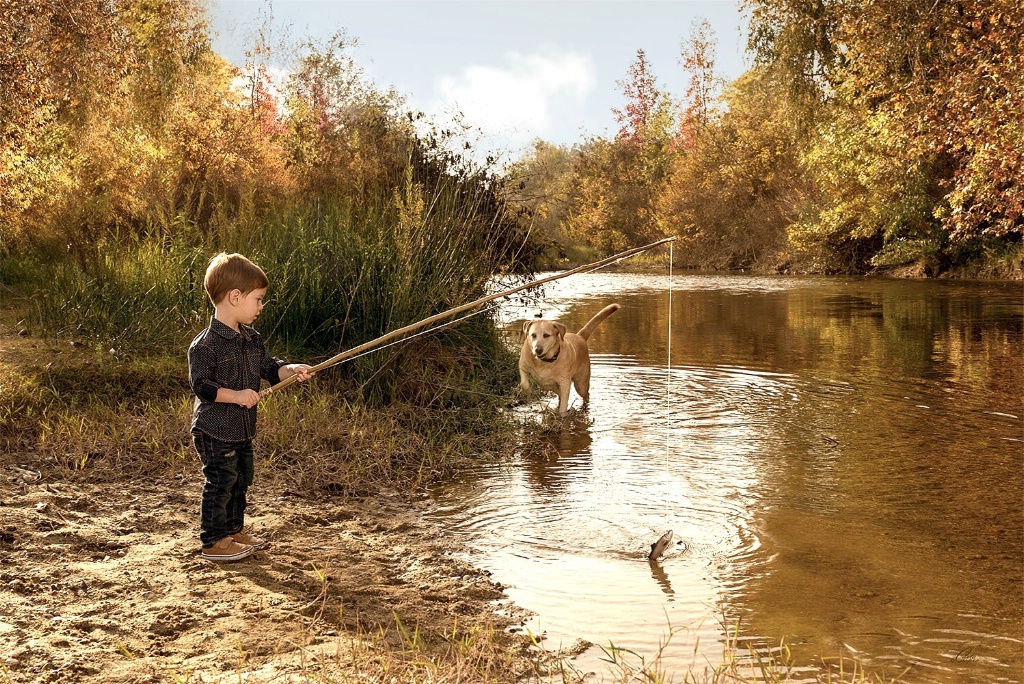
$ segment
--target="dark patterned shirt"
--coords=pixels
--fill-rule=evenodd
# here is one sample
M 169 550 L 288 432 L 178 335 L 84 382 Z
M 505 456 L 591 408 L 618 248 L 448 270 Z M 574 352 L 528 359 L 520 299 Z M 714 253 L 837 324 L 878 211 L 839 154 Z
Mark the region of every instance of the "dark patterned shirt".
M 209 326 L 194 339 L 188 350 L 190 384 L 195 397 L 191 431 L 200 431 L 215 439 L 226 442 L 252 441 L 256 433 L 256 407 L 246 408 L 234 403 L 216 403 L 217 390 L 222 387 L 233 390 L 251 389 L 259 392 L 261 378 L 273 384 L 279 382 L 279 371 L 287 362 L 269 355 L 259 333 L 251 327 L 240 324 L 240 333 L 213 317 Z

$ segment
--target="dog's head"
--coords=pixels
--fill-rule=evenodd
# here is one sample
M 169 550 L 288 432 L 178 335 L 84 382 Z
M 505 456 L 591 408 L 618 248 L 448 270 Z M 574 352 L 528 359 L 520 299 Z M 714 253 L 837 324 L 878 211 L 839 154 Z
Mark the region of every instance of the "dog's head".
M 545 320 L 524 321 L 523 329 L 527 342 L 532 353 L 539 359 L 545 361 L 553 361 L 557 358 L 566 330 L 566 326 L 558 322 Z

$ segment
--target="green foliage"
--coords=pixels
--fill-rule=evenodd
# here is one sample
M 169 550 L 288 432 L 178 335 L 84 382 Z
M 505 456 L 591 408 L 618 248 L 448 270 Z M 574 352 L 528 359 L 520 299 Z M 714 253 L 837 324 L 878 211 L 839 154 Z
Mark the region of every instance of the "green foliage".
M 35 273 L 34 291 L 30 298 L 35 325 L 53 335 L 71 338 L 83 344 L 116 354 L 136 354 L 165 349 L 170 345 L 181 344 L 186 331 L 194 329 L 204 321 L 202 278 L 205 262 L 203 250 L 180 241 L 149 240 L 142 242 L 109 238 L 88 248 L 80 247 L 75 258 L 49 259 L 45 271 Z
M 757 61 L 775 75 L 778 91 L 805 112 L 809 150 L 807 176 L 819 186 L 796 225 L 795 238 L 827 262 L 845 262 L 849 270 L 896 264 L 904 259 L 931 263 L 930 272 L 999 246 L 1017 244 L 1024 234 L 1024 192 L 1019 180 L 1024 169 L 1023 105 L 1015 94 L 1024 83 L 1024 66 L 1013 56 L 1020 52 L 1024 12 L 1014 1 L 935 3 L 928 0 L 865 2 L 800 2 L 796 0 L 751 0 L 745 4 L 752 16 L 751 44 Z M 846 258 L 854 242 L 860 243 L 860 258 L 852 263 Z M 798 85 L 792 92 L 781 86 L 786 81 Z
M 942 194 L 931 179 L 930 166 L 923 160 L 908 165 L 901 157 L 900 140 L 894 136 L 886 115 L 876 112 L 863 113 L 848 105 L 829 107 L 833 119 L 819 123 L 812 145 L 803 157 L 804 171 L 817 181 L 799 207 L 801 219 L 790 227 L 790 238 L 795 248 L 813 256 L 819 270 L 827 272 L 861 272 L 868 268 L 899 266 L 917 261 L 933 261 L 945 242 L 945 233 L 935 216 Z
M 743 0 L 743 9 L 749 13 L 748 50 L 753 56 L 755 67 L 762 72 L 776 94 L 790 102 L 800 113 L 793 121 L 813 125 L 820 101 L 827 100 L 837 81 L 837 72 L 845 62 L 845 53 L 837 39 L 838 24 L 837 9 L 839 3 L 834 0 L 803 2 L 799 0 Z

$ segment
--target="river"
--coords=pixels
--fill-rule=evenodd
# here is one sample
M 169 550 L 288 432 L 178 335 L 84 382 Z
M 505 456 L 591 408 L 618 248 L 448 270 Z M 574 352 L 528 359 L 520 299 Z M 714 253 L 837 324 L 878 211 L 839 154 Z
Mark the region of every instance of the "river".
M 726 275 L 595 273 L 555 281 L 535 303 L 505 306 L 502 316 L 510 331 L 537 314 L 564 321 L 574 331 L 610 301 L 622 305 L 591 337 L 593 376 L 588 411 L 573 392 L 573 417 L 511 463 L 486 465 L 435 492 L 432 519 L 465 544 L 466 554 L 507 587 L 510 601 L 535 613 L 526 625 L 551 651 L 584 640 L 593 644 L 570 661 L 578 671 L 607 675 L 612 643 L 683 679 L 682 673 L 718 667 L 725 657 L 791 659 L 793 681 L 817 681 L 839 667 L 916 682 L 1023 682 L 1024 676 L 1024 292 L 1020 283 Z M 675 541 L 660 562 L 645 560 L 650 544 L 669 529 Z M 521 409 L 528 418 L 552 422 L 540 414 L 557 403 L 552 395 Z

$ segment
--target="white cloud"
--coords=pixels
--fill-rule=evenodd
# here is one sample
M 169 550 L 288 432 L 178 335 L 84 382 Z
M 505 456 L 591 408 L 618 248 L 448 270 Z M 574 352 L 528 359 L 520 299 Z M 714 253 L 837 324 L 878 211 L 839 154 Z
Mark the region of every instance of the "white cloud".
M 436 82 L 437 101 L 429 110 L 438 121 L 450 119 L 455 112 L 461 112 L 467 124 L 480 128 L 488 141 L 485 146 L 507 149 L 525 144 L 538 137 L 542 138 L 553 130 L 559 110 L 581 104 L 596 85 L 596 68 L 590 56 L 581 53 L 547 50 L 533 54 L 508 53 L 502 66 L 469 66 L 456 76 L 442 76 Z

